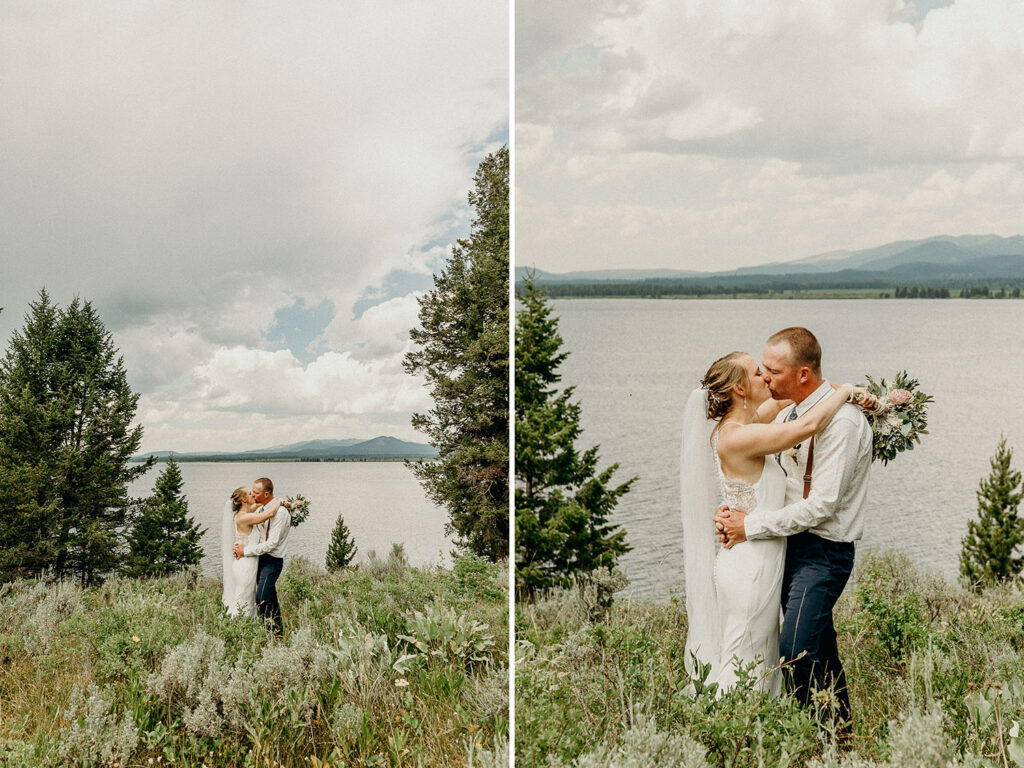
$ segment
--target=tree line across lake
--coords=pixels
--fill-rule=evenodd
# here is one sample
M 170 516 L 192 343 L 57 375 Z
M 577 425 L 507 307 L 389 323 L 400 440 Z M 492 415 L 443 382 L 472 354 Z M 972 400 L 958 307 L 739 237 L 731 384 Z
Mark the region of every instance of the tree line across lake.
M 752 296 L 760 298 L 823 298 L 822 294 L 841 294 L 845 297 L 853 297 L 853 292 L 864 298 L 1020 298 L 1024 281 L 1010 281 L 993 285 L 987 283 L 915 284 L 906 285 L 876 280 L 844 282 L 831 282 L 826 280 L 722 283 L 679 281 L 661 279 L 623 282 L 545 283 L 543 288 L 551 298 L 600 298 L 623 297 L 638 298 Z M 519 283 L 516 288 L 521 292 L 523 284 Z

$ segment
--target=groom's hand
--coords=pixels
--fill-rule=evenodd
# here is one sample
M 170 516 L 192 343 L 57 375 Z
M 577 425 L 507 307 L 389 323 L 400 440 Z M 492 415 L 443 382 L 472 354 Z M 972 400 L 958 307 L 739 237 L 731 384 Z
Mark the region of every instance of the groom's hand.
M 233 551 L 235 559 L 239 559 L 244 557 L 244 547 L 240 544 L 236 542 L 233 546 Z

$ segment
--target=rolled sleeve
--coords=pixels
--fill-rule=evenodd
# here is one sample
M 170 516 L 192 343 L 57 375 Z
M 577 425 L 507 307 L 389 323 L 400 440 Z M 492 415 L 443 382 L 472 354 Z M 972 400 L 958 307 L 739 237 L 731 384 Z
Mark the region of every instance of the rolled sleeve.
M 841 491 L 856 472 L 858 461 L 858 452 L 848 448 L 859 443 L 859 426 L 854 420 L 836 417 L 815 441 L 814 466 L 812 484 L 807 498 L 775 510 L 758 510 L 746 517 L 744 521 L 746 539 L 760 539 L 788 536 L 817 527 L 835 515 L 839 505 Z

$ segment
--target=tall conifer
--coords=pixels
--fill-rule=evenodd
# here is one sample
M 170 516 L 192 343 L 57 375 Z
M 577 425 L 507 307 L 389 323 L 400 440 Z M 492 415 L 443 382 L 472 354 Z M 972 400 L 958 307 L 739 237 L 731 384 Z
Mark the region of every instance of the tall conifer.
M 515 373 L 516 490 L 516 575 L 518 591 L 525 596 L 544 588 L 567 584 L 573 575 L 585 576 L 598 568 L 612 567 L 620 555 L 630 550 L 623 530 L 608 521 L 609 515 L 636 478 L 615 486 L 610 485 L 617 463 L 598 473 L 598 445 L 578 452 L 575 442 L 581 437 L 580 404 L 573 402 L 574 386 L 558 391 L 561 376 L 557 371 L 567 356 L 546 296 L 530 274 L 525 281 L 516 318 Z
M 126 485 L 149 469 L 151 462 L 132 464 L 130 459 L 141 443 L 142 427 L 132 425 L 139 397 L 130 389 L 121 357 L 91 304 L 76 299 L 63 310 L 54 305 L 44 289 L 27 313 L 24 328 L 13 333 L 0 368 L 0 485 L 9 508 L 0 520 L 0 537 L 12 551 L 0 557 L 3 579 L 48 572 L 57 577 L 74 577 L 87 584 L 119 567 L 129 504 Z
M 477 554 L 496 560 L 508 557 L 508 431 L 509 213 L 508 148 L 504 147 L 480 162 L 468 200 L 476 211 L 469 238 L 459 240 L 443 271 L 434 277 L 435 288 L 419 300 L 419 326 L 409 334 L 417 347 L 404 357 L 405 371 L 425 377 L 434 405 L 430 412 L 414 414 L 412 425 L 426 434 L 439 453 L 436 460 L 410 463 L 430 499 L 449 510 L 448 532 L 456 535 L 460 544 Z

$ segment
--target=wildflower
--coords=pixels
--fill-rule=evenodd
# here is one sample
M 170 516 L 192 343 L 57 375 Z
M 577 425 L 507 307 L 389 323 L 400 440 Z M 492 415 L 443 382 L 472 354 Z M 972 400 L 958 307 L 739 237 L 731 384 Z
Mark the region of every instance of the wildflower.
M 132 640 L 134 643 L 138 643 L 140 642 L 140 638 L 137 636 L 132 636 Z

